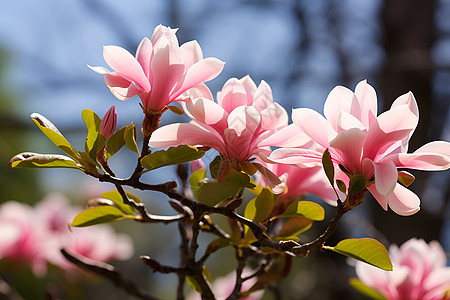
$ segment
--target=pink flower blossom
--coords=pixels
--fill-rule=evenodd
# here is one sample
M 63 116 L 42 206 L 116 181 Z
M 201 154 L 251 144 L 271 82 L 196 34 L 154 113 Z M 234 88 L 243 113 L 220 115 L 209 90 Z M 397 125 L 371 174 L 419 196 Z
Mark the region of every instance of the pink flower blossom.
M 395 245 L 391 246 L 389 250 L 389 254 L 393 265 L 393 271 L 385 271 L 358 261 L 356 265 L 356 273 L 359 279 L 367 286 L 377 291 L 390 300 L 401 300 L 405 299 L 416 300 L 442 300 L 446 291 L 450 289 L 450 267 L 446 267 L 446 255 L 443 248 L 437 241 L 433 241 L 428 244 L 423 240 L 414 238 L 406 242 L 399 248 Z
M 115 106 L 113 105 L 106 113 L 101 122 L 100 129 L 100 133 L 107 141 L 114 133 L 116 128 L 117 120 L 117 115 Z
M 153 147 L 164 147 L 184 144 L 211 147 L 219 151 L 223 158 L 235 167 L 240 163 L 248 160 L 254 155 L 265 157 L 271 152 L 267 147 L 272 145 L 268 140 L 273 134 L 286 126 L 288 121 L 288 116 L 285 110 L 278 104 L 273 102 L 271 89 L 267 83 L 263 81 L 258 87 L 248 75 L 241 79 L 232 78 L 227 81 L 217 96 L 217 103 L 213 101 L 211 94 L 203 85 L 201 89 L 194 89 L 188 92 L 190 96 L 183 105 L 186 114 L 193 120 L 189 123 L 180 123 L 167 125 L 156 130 L 151 137 L 149 145 Z
M 268 159 L 278 162 L 293 164 L 320 163 L 323 152 L 328 147 L 335 166 L 340 165 L 344 167 L 348 177 L 337 168 L 337 178 L 348 182 L 348 178 L 355 174 L 366 175 L 369 182 L 374 182 L 367 188 L 385 210 L 389 207 L 399 215 L 411 215 L 419 211 L 420 199 L 415 194 L 397 182 L 399 176 L 397 168 L 407 168 L 423 170 L 447 170 L 450 166 L 450 143 L 442 141 L 436 141 L 428 143 L 412 153 L 407 153 L 409 140 L 418 123 L 419 114 L 416 100 L 411 92 L 401 96 L 396 99 L 389 110 L 377 116 L 377 99 L 375 91 L 366 81 L 361 81 L 356 87 L 355 93 L 344 87 L 338 86 L 330 92 L 324 107 L 325 118 L 314 110 L 303 108 L 293 109 L 292 118 L 299 131 L 307 135 L 318 144 L 318 149 L 292 148 L 276 149 Z
M 177 29 L 160 25 L 155 28 L 151 40 L 144 38 L 138 48 L 135 57 L 126 50 L 117 46 L 104 46 L 103 57 L 107 63 L 114 71 L 101 67 L 89 67 L 96 72 L 104 75 L 105 83 L 119 100 L 125 100 L 137 95 L 141 98 L 145 111 L 149 113 L 163 110 L 167 105 L 174 101 L 185 91 L 205 81 L 211 80 L 221 72 L 224 63 L 216 58 L 208 58 L 204 59 L 200 46 L 195 40 L 179 46 L 176 34 Z

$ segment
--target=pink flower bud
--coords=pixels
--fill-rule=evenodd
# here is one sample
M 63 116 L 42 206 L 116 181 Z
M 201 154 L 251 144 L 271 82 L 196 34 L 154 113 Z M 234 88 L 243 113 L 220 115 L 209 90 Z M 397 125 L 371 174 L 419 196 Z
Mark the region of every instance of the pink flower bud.
M 114 104 L 106 113 L 101 122 L 100 130 L 100 134 L 104 136 L 107 141 L 111 136 L 112 136 L 115 131 L 117 122 L 117 115 L 116 110 Z

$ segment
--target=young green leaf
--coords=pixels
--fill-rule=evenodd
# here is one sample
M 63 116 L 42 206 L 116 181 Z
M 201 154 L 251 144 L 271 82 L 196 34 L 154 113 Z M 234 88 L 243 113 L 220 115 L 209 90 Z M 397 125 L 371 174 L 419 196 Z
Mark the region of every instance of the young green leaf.
M 251 188 L 255 186 L 250 183 L 250 177 L 246 174 L 237 171 L 233 169 L 231 169 L 228 176 L 224 180 L 220 182 L 216 181 L 207 183 L 201 186 L 197 192 L 197 201 L 200 203 L 206 204 L 210 206 L 214 206 L 236 195 L 241 189 L 246 188 Z
M 294 217 L 285 222 L 277 235 L 276 239 L 286 238 L 289 237 L 298 235 L 307 230 L 312 226 L 313 220 L 303 217 Z
M 346 192 L 346 187 L 345 183 L 341 180 L 336 180 L 336 185 L 337 183 L 338 188 L 341 192 L 345 194 Z
M 29 152 L 25 152 L 15 155 L 9 162 L 9 167 L 12 168 L 73 168 L 83 170 L 82 166 L 70 158 L 66 156 L 62 155 L 50 154 L 41 154 Z
M 379 300 L 389 300 L 377 291 L 367 286 L 357 278 L 352 278 L 349 280 L 349 284 L 358 291 L 362 294 L 372 299 Z
M 216 179 L 218 176 L 219 171 L 221 163 L 222 163 L 223 159 L 221 155 L 217 155 L 209 165 L 209 168 L 211 176 L 214 179 Z
M 412 174 L 406 171 L 399 171 L 398 174 L 398 181 L 406 187 L 410 186 L 413 182 L 414 182 L 415 178 Z
M 348 189 L 348 194 L 350 195 L 355 194 L 362 191 L 367 185 L 367 175 L 355 174 L 351 176 Z
M 125 138 L 124 138 L 126 127 L 122 127 L 113 134 L 108 140 L 106 148 L 106 160 L 107 160 L 117 153 L 125 144 Z
M 380 243 L 374 239 L 368 238 L 363 238 L 359 239 L 346 239 L 341 241 L 334 247 L 324 246 L 325 249 L 334 251 L 343 255 L 351 257 L 387 271 L 392 271 L 393 267 L 389 257 L 388 252 L 384 246 Z
M 184 114 L 184 110 L 182 108 L 175 106 L 170 105 L 166 107 L 170 108 L 168 109 L 170 110 L 174 113 L 179 115 L 183 115 Z
M 122 211 L 117 208 L 113 206 L 98 206 L 96 207 L 89 208 L 79 213 L 74 219 L 70 226 L 79 227 L 84 227 L 98 224 L 111 222 L 120 220 L 125 219 L 136 219 L 136 216 L 125 215 Z
M 322 206 L 314 202 L 308 201 L 297 201 L 292 203 L 280 217 L 293 217 L 302 216 L 311 220 L 316 221 L 322 221 L 325 216 L 325 212 Z
M 250 201 L 245 208 L 244 217 L 259 223 L 265 221 L 269 217 L 274 205 L 274 199 L 273 194 L 269 188 L 264 188 L 260 194 L 255 198 Z
M 324 152 L 322 158 L 322 162 L 323 168 L 328 179 L 332 187 L 333 186 L 334 188 L 334 172 L 335 172 L 333 164 L 331 159 L 331 155 L 327 147 Z
M 78 159 L 78 155 L 76 150 L 74 148 L 66 139 L 54 125 L 47 119 L 41 115 L 36 113 L 31 114 L 31 118 L 33 121 L 46 136 L 59 148 L 73 159 L 76 160 Z
M 170 147 L 166 150 L 160 150 L 147 155 L 141 159 L 141 166 L 148 170 L 153 170 L 161 167 L 180 164 L 195 160 L 201 158 L 205 152 L 198 149 L 194 147 L 186 145 L 182 145 L 175 147 Z
M 126 127 L 124 134 L 125 146 L 130 150 L 139 154 L 140 154 L 136 141 L 137 136 L 137 132 L 136 128 L 132 122 L 130 125 Z
M 88 133 L 86 139 L 85 146 L 85 150 L 93 160 L 96 160 L 96 156 L 99 151 L 105 146 L 106 142 L 105 138 L 100 134 L 100 130 L 101 120 L 97 114 L 91 110 L 85 108 L 82 112 L 82 118 L 88 130 Z
M 202 185 L 203 185 L 207 182 L 204 181 L 204 179 L 206 175 L 206 170 L 202 169 L 200 169 L 196 171 L 190 176 L 189 181 L 193 194 L 196 199 L 198 198 L 198 192 Z
M 134 208 L 129 205 L 123 203 L 123 199 L 119 192 L 116 190 L 112 190 L 114 191 L 109 191 L 101 194 L 101 198 L 107 199 L 112 201 L 124 214 L 129 215 L 134 215 Z M 129 198 L 131 198 L 129 193 L 126 193 Z

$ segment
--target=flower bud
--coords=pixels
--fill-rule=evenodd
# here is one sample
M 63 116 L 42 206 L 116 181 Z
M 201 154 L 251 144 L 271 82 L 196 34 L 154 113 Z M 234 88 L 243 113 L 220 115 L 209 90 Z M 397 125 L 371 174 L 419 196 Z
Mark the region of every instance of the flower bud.
M 114 104 L 106 113 L 101 122 L 100 129 L 100 134 L 107 140 L 112 136 L 115 131 L 117 122 L 117 115 L 116 110 Z

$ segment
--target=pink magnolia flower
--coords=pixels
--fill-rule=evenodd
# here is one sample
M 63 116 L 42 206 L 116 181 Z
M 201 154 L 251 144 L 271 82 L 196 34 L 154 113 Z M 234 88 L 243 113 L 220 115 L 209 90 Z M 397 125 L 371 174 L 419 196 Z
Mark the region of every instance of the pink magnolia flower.
M 263 81 L 258 87 L 248 75 L 241 79 L 232 78 L 227 81 L 217 96 L 217 103 L 213 101 L 210 91 L 202 85 L 202 89 L 194 89 L 189 92 L 190 97 L 183 106 L 186 114 L 193 120 L 189 123 L 180 123 L 167 125 L 156 130 L 151 137 L 149 146 L 159 148 L 184 144 L 211 147 L 217 150 L 225 160 L 236 167 L 240 163 L 246 161 L 254 155 L 265 157 L 272 151 L 266 147 L 271 145 L 268 140 L 273 134 L 286 126 L 288 121 L 288 116 L 285 110 L 278 104 L 273 102 L 271 89 L 267 83 Z
M 418 300 L 442 300 L 445 294 L 450 288 L 450 267 L 446 267 L 446 255 L 444 250 L 437 241 L 433 241 L 428 244 L 422 239 L 413 238 L 406 242 L 399 248 L 395 245 L 391 246 L 389 250 L 389 254 L 393 265 L 393 271 L 385 271 L 358 261 L 356 265 L 356 273 L 359 279 L 367 286 L 377 291 L 390 300 L 401 300 L 405 299 Z
M 155 28 L 151 40 L 144 38 L 138 48 L 135 57 L 126 50 L 117 46 L 104 46 L 103 57 L 107 63 L 114 71 L 101 67 L 89 67 L 96 72 L 104 75 L 105 83 L 119 100 L 125 100 L 137 95 L 141 98 L 144 109 L 148 113 L 161 111 L 170 103 L 174 101 L 185 91 L 205 81 L 211 80 L 221 72 L 224 63 L 216 58 L 208 58 L 204 59 L 200 46 L 195 40 L 179 46 L 176 34 L 177 29 L 160 25 Z
M 114 133 L 116 128 L 117 122 L 117 115 L 115 106 L 113 105 L 106 113 L 102 120 L 101 121 L 100 129 L 100 133 L 107 141 Z
M 340 165 L 346 169 L 347 177 L 337 168 L 337 178 L 348 182 L 348 178 L 355 174 L 366 175 L 369 182 L 375 182 L 367 188 L 385 210 L 389 207 L 399 215 L 411 215 L 419 211 L 420 199 L 415 194 L 403 186 L 397 183 L 399 177 L 397 168 L 407 168 L 423 170 L 447 170 L 450 166 L 450 143 L 442 141 L 436 141 L 428 143 L 412 153 L 407 153 L 409 140 L 418 122 L 419 114 L 416 100 L 411 92 L 401 96 L 396 99 L 389 110 L 377 116 L 377 99 L 375 91 L 366 81 L 361 81 L 356 87 L 355 93 L 344 87 L 338 86 L 331 91 L 325 103 L 324 110 L 325 118 L 313 110 L 304 108 L 294 109 L 292 115 L 293 121 L 300 131 L 307 135 L 319 145 L 317 149 L 288 148 L 276 149 L 268 159 L 281 163 L 298 164 L 320 162 L 324 149 L 328 148 L 335 166 Z
M 308 194 L 313 194 L 320 197 L 329 204 L 336 206 L 336 195 L 329 182 L 321 166 L 305 167 L 300 167 L 295 165 L 279 164 L 269 164 L 264 162 L 260 162 L 285 182 L 285 188 L 276 201 L 282 203 L 283 208 L 286 209 L 288 205 L 299 198 Z M 262 176 L 257 176 L 255 181 L 257 185 L 268 186 L 268 180 Z

